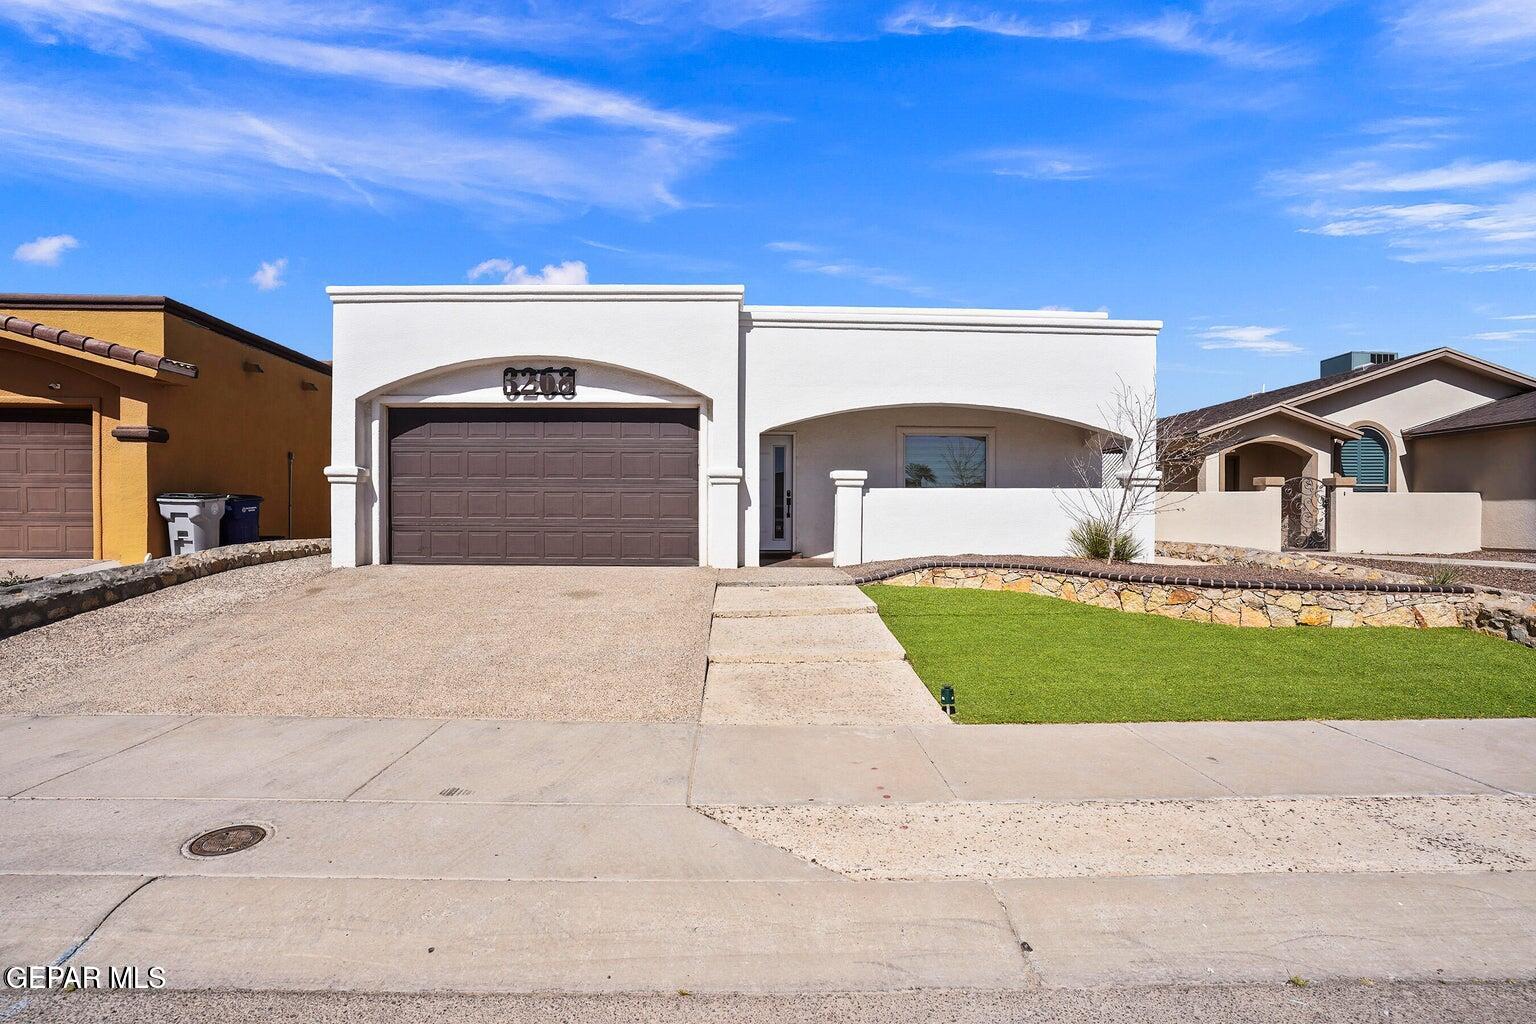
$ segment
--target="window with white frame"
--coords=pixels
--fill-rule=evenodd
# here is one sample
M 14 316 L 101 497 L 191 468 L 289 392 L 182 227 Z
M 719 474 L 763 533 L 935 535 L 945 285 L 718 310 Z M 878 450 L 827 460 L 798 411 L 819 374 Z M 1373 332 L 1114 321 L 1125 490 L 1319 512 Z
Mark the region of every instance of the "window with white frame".
M 899 448 L 904 487 L 955 488 L 977 488 L 989 486 L 991 482 L 992 448 L 992 432 L 987 430 L 924 428 L 910 428 L 899 431 Z

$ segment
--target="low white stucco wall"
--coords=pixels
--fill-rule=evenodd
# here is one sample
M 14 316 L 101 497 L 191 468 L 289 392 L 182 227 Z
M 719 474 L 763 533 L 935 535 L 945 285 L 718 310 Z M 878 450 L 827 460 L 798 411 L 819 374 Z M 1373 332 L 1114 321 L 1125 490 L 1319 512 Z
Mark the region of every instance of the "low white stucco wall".
M 1482 546 L 1482 521 L 1481 498 L 1477 493 L 1364 493 L 1341 489 L 1334 492 L 1334 550 L 1343 553 L 1447 553 L 1477 550 Z
M 1072 522 L 1061 500 L 1074 492 L 1058 489 L 1033 488 L 1023 489 L 993 488 L 957 489 L 897 488 L 872 488 L 864 494 L 862 560 L 873 561 L 930 555 L 986 554 L 1065 555 Z M 1151 516 L 1134 527 L 1148 558 L 1152 550 Z
M 1279 488 L 1269 488 L 1260 491 L 1208 492 L 1167 492 L 1160 494 L 1156 515 L 1156 540 L 1161 541 L 1210 544 L 1274 551 L 1281 549 L 1281 492 Z
M 831 554 L 833 530 L 833 486 L 829 475 L 832 470 L 861 470 L 867 472 L 869 489 L 901 488 L 904 476 L 901 440 L 902 430 L 973 430 L 988 435 L 994 488 L 1036 489 L 1078 486 L 1072 463 L 1086 455 L 1087 432 L 1075 426 L 1024 414 L 937 406 L 908 406 L 892 409 L 868 410 L 825 417 L 797 424 L 788 433 L 794 437 L 794 548 L 808 558 Z

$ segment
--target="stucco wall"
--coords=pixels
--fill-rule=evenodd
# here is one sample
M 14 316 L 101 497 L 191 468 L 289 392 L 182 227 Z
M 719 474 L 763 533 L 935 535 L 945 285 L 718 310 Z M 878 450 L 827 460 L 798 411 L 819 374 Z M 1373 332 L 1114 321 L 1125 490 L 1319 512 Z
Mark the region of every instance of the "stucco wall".
M 329 428 L 329 376 L 157 310 L 17 309 L 4 312 L 198 365 L 199 378 L 157 378 L 152 371 L 35 342 L 0 340 L 0 403 L 27 402 L 93 408 L 93 444 L 96 467 L 95 556 L 130 563 L 167 554 L 166 529 L 153 497 L 168 490 L 202 490 L 261 494 L 265 498 L 260 527 L 264 536 L 283 536 L 287 526 L 287 450 L 295 451 L 295 536 L 318 537 L 329 533 L 328 492 L 321 470 L 326 462 Z M 163 427 L 171 433 L 168 443 L 115 440 L 110 431 L 121 425 Z M 265 373 L 246 373 L 245 360 L 260 363 Z M 300 380 L 312 381 L 318 390 L 302 391 Z
M 1059 421 L 1080 437 L 1085 428 L 1099 427 L 1118 387 L 1149 393 L 1153 385 L 1157 321 L 1113 321 L 1100 314 L 981 310 L 836 309 L 748 306 L 742 332 L 745 355 L 743 449 L 748 511 L 744 532 L 746 564 L 757 564 L 759 436 L 793 429 L 829 414 L 876 408 L 898 410 L 889 424 L 914 425 L 901 407 L 966 406 L 957 419 L 971 426 L 991 412 L 1026 412 L 1042 419 Z M 822 464 L 798 474 L 801 485 L 823 486 L 825 468 L 868 469 L 875 487 L 878 463 L 866 467 Z M 829 547 L 830 535 L 814 521 L 801 551 Z M 1054 446 L 1070 435 L 1041 432 L 1039 436 Z M 1034 478 L 1020 476 L 1021 486 L 1036 486 Z
M 1281 489 L 1276 487 L 1257 491 L 1219 492 L 1166 492 L 1160 494 L 1156 517 L 1156 541 L 1222 545 L 1278 552 L 1281 545 Z
M 989 435 L 994 488 L 1042 488 L 1079 486 L 1071 463 L 1085 455 L 1088 433 L 1079 427 L 1027 415 L 948 407 L 910 406 L 891 409 L 866 410 L 805 421 L 794 426 L 794 549 L 812 558 L 831 554 L 834 487 L 828 474 L 833 470 L 862 470 L 869 473 L 868 488 L 897 488 L 904 482 L 899 436 L 904 428 L 974 429 Z
M 1405 449 L 1402 430 L 1517 393 L 1521 389 L 1440 360 L 1397 372 L 1309 402 L 1297 403 L 1307 411 L 1354 427 L 1373 425 L 1386 432 L 1391 449 L 1389 489 L 1408 490 L 1416 472 Z
M 1409 455 L 1415 468 L 1412 484 L 1415 489 L 1437 491 L 1476 491 L 1482 494 L 1482 542 L 1485 547 L 1496 548 L 1536 549 L 1536 426 L 1520 427 L 1427 437 L 1409 442 Z
M 1339 489 L 1333 493 L 1334 551 L 1342 553 L 1452 553 L 1476 550 L 1482 545 L 1482 521 L 1479 495 L 1474 493 L 1369 493 Z
M 465 389 L 467 380 L 447 370 L 491 375 L 464 404 L 504 406 L 508 401 L 500 392 L 500 369 L 523 363 L 614 367 L 666 384 L 673 393 L 691 395 L 701 409 L 701 458 L 706 467 L 740 467 L 739 336 L 740 287 L 590 286 L 470 286 L 403 288 L 333 288 L 335 376 L 331 448 L 331 465 L 361 467 L 370 473 L 360 486 L 338 484 L 332 491 L 333 560 L 339 565 L 367 564 L 381 559 L 381 475 L 386 449 L 377 402 L 391 396 L 423 397 Z M 731 488 L 731 509 L 715 509 L 709 496 L 701 496 L 701 555 L 726 537 L 734 555 L 739 547 L 739 491 Z M 578 376 L 576 405 L 604 398 Z
M 922 556 L 970 554 L 1065 555 L 1072 521 L 1062 501 L 1071 499 L 1070 493 L 1054 489 L 890 489 L 869 490 L 864 494 L 862 559 L 869 562 Z M 1153 551 L 1150 516 L 1133 527 L 1145 553 Z
M 172 315 L 166 315 L 166 356 L 197 364 L 200 376 L 188 386 L 164 390 L 150 412 L 153 424 L 170 430 L 170 442 L 149 446 L 150 494 L 184 490 L 258 494 L 264 498 L 260 516 L 260 534 L 265 537 L 288 537 L 288 452 L 293 451 L 293 538 L 326 537 L 329 533 L 329 489 L 323 474 L 329 453 L 331 378 L 326 373 L 220 335 Z M 156 555 L 165 554 L 162 522 L 156 511 Z M 262 373 L 245 370 L 246 362 L 261 366 Z M 304 390 L 305 381 L 316 389 Z

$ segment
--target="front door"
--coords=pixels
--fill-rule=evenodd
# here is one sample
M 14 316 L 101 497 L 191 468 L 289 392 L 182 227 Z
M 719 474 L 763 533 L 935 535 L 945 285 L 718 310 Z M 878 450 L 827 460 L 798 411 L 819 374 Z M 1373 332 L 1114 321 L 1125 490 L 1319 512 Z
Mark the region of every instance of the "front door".
M 761 439 L 760 460 L 760 550 L 788 552 L 793 551 L 793 438 L 789 435 L 763 435 Z

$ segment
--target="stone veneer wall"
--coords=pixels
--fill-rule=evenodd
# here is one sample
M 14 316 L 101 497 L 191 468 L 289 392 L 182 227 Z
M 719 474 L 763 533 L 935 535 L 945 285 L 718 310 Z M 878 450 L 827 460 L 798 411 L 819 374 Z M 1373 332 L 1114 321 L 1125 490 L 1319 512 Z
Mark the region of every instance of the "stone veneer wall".
M 1260 566 L 1319 575 L 1331 575 L 1354 580 L 1389 582 L 1420 583 L 1419 577 L 1363 566 L 1327 561 L 1310 552 L 1275 552 L 1215 545 L 1180 542 L 1158 541 L 1154 551 L 1159 557 L 1177 558 L 1209 564 L 1231 564 Z
M 0 638 L 114 603 L 227 570 L 264 563 L 324 554 L 330 551 L 329 539 L 267 541 L 225 546 L 202 552 L 155 559 L 136 565 L 39 579 L 0 590 Z
M 1157 542 L 1156 552 L 1159 556 L 1179 558 L 1211 564 L 1259 565 L 1313 573 L 1336 575 L 1358 580 L 1377 580 L 1385 582 L 1419 582 L 1419 577 L 1374 568 L 1324 560 L 1304 551 L 1279 553 L 1223 546 L 1177 542 Z M 1507 639 L 1536 649 L 1536 599 L 1529 595 L 1477 587 L 1470 602 L 1463 607 L 1461 625 L 1486 634 Z
M 952 567 L 921 568 L 879 581 L 886 585 L 984 589 L 1033 593 L 1094 606 L 1197 622 L 1253 627 L 1329 626 L 1334 627 L 1378 626 L 1453 627 L 1464 625 L 1473 594 L 1435 591 L 1387 592 L 1368 590 L 1286 590 L 1239 587 L 1202 587 L 1101 579 L 1025 569 Z

